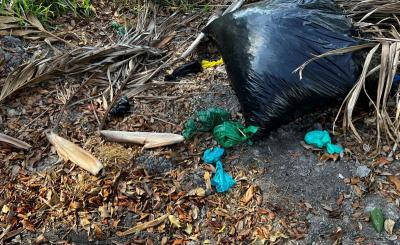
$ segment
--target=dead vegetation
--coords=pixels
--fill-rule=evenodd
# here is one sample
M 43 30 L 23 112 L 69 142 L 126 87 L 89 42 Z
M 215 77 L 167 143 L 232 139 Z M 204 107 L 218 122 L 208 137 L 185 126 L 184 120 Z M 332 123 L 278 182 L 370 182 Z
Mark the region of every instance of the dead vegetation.
M 137 168 L 136 157 L 144 153 L 140 147 L 104 142 L 96 133 L 98 129 L 111 128 L 122 130 L 158 131 L 178 133 L 182 130 L 183 115 L 190 116 L 190 105 L 183 99 L 187 94 L 196 96 L 198 85 L 166 83 L 158 75 L 176 61 L 211 14 L 202 12 L 192 15 L 185 15 L 174 11 L 180 8 L 168 8 L 168 15 L 162 14 L 165 10 L 145 0 L 134 26 L 123 35 L 104 40 L 102 44 L 81 45 L 73 40 L 66 40 L 66 33 L 49 32 L 34 19 L 27 20 L 28 25 L 22 28 L 15 17 L 0 16 L 0 33 L 8 33 L 37 42 L 43 40 L 54 53 L 46 52 L 43 57 L 17 67 L 7 78 L 0 80 L 0 105 L 16 103 L 14 97 L 23 97 L 22 104 L 31 115 L 29 123 L 25 123 L 10 116 L 6 126 L 16 138 L 0 135 L 9 144 L 25 149 L 32 146 L 15 138 L 26 139 L 34 146 L 30 153 L 16 152 L 10 149 L 0 150 L 2 187 L 0 191 L 2 212 L 0 216 L 2 232 L 0 240 L 8 241 L 24 231 L 36 234 L 53 229 L 85 230 L 90 239 L 104 239 L 128 236 L 130 242 L 149 243 L 159 240 L 163 244 L 183 244 L 189 241 L 199 241 L 211 243 L 260 242 L 280 243 L 285 239 L 302 239 L 307 232 L 308 226 L 300 217 L 279 207 L 267 207 L 262 204 L 262 193 L 253 180 L 261 174 L 256 170 L 232 168 L 232 172 L 239 184 L 225 196 L 208 193 L 212 168 L 207 166 L 199 167 L 201 151 L 211 143 L 199 139 L 182 145 L 154 151 L 153 154 L 174 162 L 174 169 L 158 175 L 149 174 L 144 167 Z M 377 147 L 392 141 L 391 149 L 395 151 L 400 139 L 400 101 L 398 93 L 393 105 L 389 93 L 393 78 L 397 71 L 400 49 L 399 20 L 397 16 L 400 8 L 398 1 L 338 1 L 362 32 L 368 34 L 368 38 L 360 36 L 365 45 L 358 48 L 370 48 L 361 77 L 342 106 L 345 114 L 343 124 L 345 128 L 350 128 L 359 141 L 363 140 L 353 123 L 353 113 L 359 94 L 363 92 L 368 76 L 379 71 L 378 95 L 376 101 L 371 101 L 375 109 Z M 79 144 L 82 154 L 92 160 L 96 168 L 89 174 L 70 162 L 55 163 L 54 158 L 59 147 L 52 147 L 44 139 L 45 128 L 58 131 L 71 143 Z M 141 105 L 130 119 L 109 118 L 109 111 L 123 94 Z M 200 168 L 203 172 L 199 178 L 205 185 L 187 189 L 181 186 L 185 176 L 197 176 L 195 170 Z M 44 171 L 30 172 L 35 166 L 47 162 L 51 163 Z M 380 65 L 371 68 L 371 61 L 375 55 L 381 58 Z M 66 45 L 62 51 L 54 44 L 57 40 Z M 134 222 L 128 223 L 125 218 L 134 215 Z M 393 177 L 392 182 L 398 187 L 397 177 Z M 171 108 L 176 109 L 176 115 L 171 115 Z M 157 238 L 150 238 L 149 233 L 155 233 Z M 203 79 L 215 79 L 216 74 Z M 29 95 L 29 90 L 35 91 L 35 95 Z M 102 163 L 101 169 L 94 157 Z M 149 162 L 158 163 L 151 157 Z M 355 49 L 336 51 L 349 52 Z

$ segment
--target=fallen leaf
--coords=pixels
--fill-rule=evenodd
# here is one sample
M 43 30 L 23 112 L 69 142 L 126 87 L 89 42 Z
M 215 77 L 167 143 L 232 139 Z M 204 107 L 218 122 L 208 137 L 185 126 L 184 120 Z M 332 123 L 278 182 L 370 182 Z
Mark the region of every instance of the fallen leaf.
M 391 175 L 393 176 L 389 176 L 387 177 L 389 181 L 395 185 L 397 191 L 400 192 L 400 182 L 399 178 L 396 178 L 398 177 Z
M 165 47 L 168 43 L 172 41 L 172 40 L 176 35 L 177 34 L 175 30 L 174 32 L 173 32 L 168 36 L 166 37 L 157 44 L 156 45 L 155 47 L 157 48 L 161 48 Z
M 246 205 L 249 201 L 250 202 L 254 195 L 254 185 L 251 185 L 247 190 L 245 194 L 241 199 L 240 201 L 242 205 Z
M 211 177 L 210 172 L 206 171 L 205 170 L 204 177 L 206 185 L 206 187 L 209 191 L 210 190 L 212 189 L 211 184 Z
M 269 238 L 269 241 L 274 242 L 278 240 L 279 238 L 283 238 L 288 239 L 289 237 L 280 231 L 275 231 L 277 232 L 272 233 Z
M 31 232 L 35 232 L 35 229 L 34 225 L 27 220 L 22 220 L 21 222 L 23 225 L 24 229 Z
M 375 161 L 376 164 L 381 165 L 385 165 L 391 162 L 389 161 L 388 161 L 386 157 L 381 157 L 376 160 Z
M 104 233 L 98 224 L 95 224 L 94 227 L 95 234 L 97 238 L 100 238 L 104 236 Z
M 181 228 L 181 225 L 179 219 L 173 215 L 169 215 L 168 218 L 172 225 L 173 224 L 175 227 L 180 228 Z
M 226 227 L 225 223 L 223 226 L 224 227 L 222 227 L 216 232 L 219 233 L 223 233 L 225 231 Z
M 101 218 L 109 218 L 111 217 L 108 211 L 108 209 L 107 205 L 102 205 L 104 206 L 101 206 L 98 208 L 100 215 Z
M 380 233 L 382 230 L 384 226 L 384 220 L 383 215 L 381 209 L 377 208 L 374 208 L 370 213 L 370 219 L 375 230 Z
M 88 152 L 77 145 L 63 138 L 52 132 L 48 134 L 47 133 L 47 137 L 50 142 L 55 148 L 57 152 L 65 161 L 69 160 L 96 176 L 103 167 L 103 166 L 95 157 Z
M 88 230 L 90 229 L 91 222 L 91 218 L 89 214 L 86 212 L 82 212 L 80 215 L 80 223 L 83 229 Z
M 356 244 L 360 244 L 363 243 L 364 239 L 365 241 L 365 237 L 359 237 L 355 239 Z
M 172 243 L 172 245 L 182 245 L 184 241 L 182 238 L 178 238 L 180 239 L 175 239 Z
M 337 200 L 336 199 L 336 204 L 339 206 L 341 206 L 344 200 L 344 196 L 343 193 L 340 193 L 340 194 Z
M 43 234 L 39 235 L 35 240 L 35 244 L 38 245 L 42 244 L 47 243 L 48 240 L 47 239 Z
M 145 230 L 148 228 L 156 226 L 160 224 L 166 219 L 168 218 L 169 214 L 166 214 L 156 219 L 143 223 L 137 225 L 123 232 L 116 232 L 117 236 L 125 236 L 141 231 Z
M 325 204 L 321 204 L 321 205 L 323 208 L 324 209 L 330 212 L 334 211 L 332 210 L 334 209 L 330 206 Z
M 335 162 L 338 160 L 339 156 L 339 154 L 331 154 L 325 153 L 320 157 L 320 161 L 325 162 L 329 160 L 333 160 Z
M 358 177 L 352 177 L 350 180 L 350 184 L 352 185 L 356 185 L 360 182 L 360 178 Z
M 355 193 L 356 191 L 356 193 L 358 197 L 362 197 L 363 193 L 364 193 L 361 188 L 355 185 L 353 186 Z
M 205 197 L 206 193 L 206 192 L 203 188 L 199 187 L 201 188 L 197 188 L 196 191 L 196 195 L 199 197 Z
M 313 209 L 312 205 L 310 203 L 306 202 L 304 203 L 307 209 Z
M 192 231 L 192 227 L 193 228 L 191 224 L 188 223 L 184 231 L 189 235 L 191 235 Z
M 390 219 L 386 219 L 384 223 L 384 227 L 386 231 L 389 235 L 392 235 L 394 226 L 395 226 L 395 221 L 394 221 Z
M 2 213 L 6 213 L 5 214 L 9 212 L 10 210 L 10 209 L 7 205 L 3 205 L 2 209 Z

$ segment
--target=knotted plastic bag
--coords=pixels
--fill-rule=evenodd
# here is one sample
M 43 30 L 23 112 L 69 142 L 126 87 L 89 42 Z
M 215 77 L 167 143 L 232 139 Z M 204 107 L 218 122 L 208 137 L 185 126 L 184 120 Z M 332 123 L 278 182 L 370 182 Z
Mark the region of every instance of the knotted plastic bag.
M 185 128 L 182 134 L 186 140 L 194 136 L 196 132 L 200 131 L 201 132 L 205 132 L 210 131 L 216 126 L 230 119 L 230 113 L 225 110 L 221 108 L 209 108 L 209 109 L 202 111 L 197 112 L 196 114 L 185 123 Z
M 223 148 L 217 147 L 213 149 L 208 149 L 204 152 L 203 157 L 203 161 L 207 163 L 208 164 L 216 164 L 216 172 L 212 179 L 211 180 L 211 185 L 216 187 L 217 192 L 225 192 L 229 190 L 236 182 L 229 173 L 228 173 L 223 169 L 223 165 L 221 161 L 221 157 L 223 156 L 224 150 Z
M 213 133 L 214 137 L 218 143 L 222 146 L 226 148 L 232 147 L 243 142 L 247 142 L 252 144 L 251 137 L 257 132 L 258 128 L 254 126 L 244 127 L 241 123 L 232 121 L 228 121 L 219 125 L 214 128 Z
M 343 148 L 341 146 L 337 145 L 331 143 L 331 138 L 328 131 L 324 130 L 325 131 L 319 130 L 314 130 L 316 131 L 311 131 L 306 134 L 304 138 L 305 142 L 310 145 L 314 146 L 318 148 L 326 148 L 326 149 L 329 154 L 339 154 L 343 152 Z

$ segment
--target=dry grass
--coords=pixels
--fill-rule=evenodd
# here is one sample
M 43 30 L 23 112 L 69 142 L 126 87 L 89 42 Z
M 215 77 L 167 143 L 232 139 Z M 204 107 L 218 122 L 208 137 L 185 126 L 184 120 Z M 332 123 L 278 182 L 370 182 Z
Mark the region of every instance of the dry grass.
M 363 49 L 370 49 L 365 59 L 362 71 L 358 80 L 344 101 L 336 118 L 335 124 L 341 115 L 343 118 L 343 126 L 345 130 L 350 130 L 355 136 L 358 142 L 364 142 L 353 122 L 353 113 L 361 93 L 365 93 L 369 99 L 375 110 L 376 138 L 376 148 L 379 150 L 382 145 L 383 138 L 389 144 L 393 145 L 392 149 L 396 149 L 400 139 L 400 96 L 398 90 L 395 98 L 390 96 L 393 80 L 396 74 L 399 63 L 400 45 L 400 22 L 398 16 L 400 13 L 400 2 L 396 0 L 371 0 L 367 1 L 355 0 L 348 1 L 340 0 L 335 1 L 343 8 L 345 12 L 351 19 L 359 34 L 356 38 L 360 39 L 361 44 L 357 46 L 336 50 L 318 56 L 304 64 L 296 70 L 300 75 L 305 66 L 316 59 L 332 55 L 338 55 Z M 379 72 L 379 78 L 376 82 L 377 92 L 375 100 L 371 99 L 366 90 L 366 82 L 368 77 Z M 374 66 L 372 60 L 380 60 L 380 64 Z M 389 106 L 389 101 L 394 101 L 395 106 Z

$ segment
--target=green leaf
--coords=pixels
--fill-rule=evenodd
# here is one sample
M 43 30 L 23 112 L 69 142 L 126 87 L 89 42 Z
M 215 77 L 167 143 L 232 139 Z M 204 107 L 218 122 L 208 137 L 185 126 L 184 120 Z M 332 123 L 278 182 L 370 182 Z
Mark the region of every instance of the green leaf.
M 375 208 L 371 211 L 370 216 L 370 218 L 373 226 L 376 231 L 380 233 L 383 229 L 384 225 L 384 220 L 383 215 L 381 209 Z

